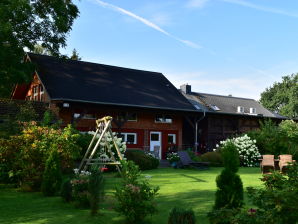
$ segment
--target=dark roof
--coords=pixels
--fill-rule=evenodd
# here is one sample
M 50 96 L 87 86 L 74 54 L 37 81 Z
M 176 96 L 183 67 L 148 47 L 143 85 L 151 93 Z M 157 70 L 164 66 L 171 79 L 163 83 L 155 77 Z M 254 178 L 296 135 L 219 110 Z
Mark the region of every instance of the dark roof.
M 265 108 L 259 103 L 253 99 L 236 97 L 211 94 L 203 93 L 192 92 L 188 94 L 181 92 L 195 107 L 199 107 L 207 112 L 214 113 L 234 114 L 241 115 L 256 116 L 260 116 L 272 118 L 286 118 L 270 111 Z M 244 113 L 238 113 L 237 110 L 238 106 L 244 107 Z M 250 114 L 250 108 L 256 108 L 256 114 Z
M 171 83 L 163 74 L 159 73 L 126 68 L 86 62 L 73 60 L 69 60 L 29 53 L 28 54 L 32 62 L 36 64 L 38 75 L 46 90 L 52 100 L 58 100 L 105 104 L 129 106 L 172 110 L 193 111 L 196 110 Z

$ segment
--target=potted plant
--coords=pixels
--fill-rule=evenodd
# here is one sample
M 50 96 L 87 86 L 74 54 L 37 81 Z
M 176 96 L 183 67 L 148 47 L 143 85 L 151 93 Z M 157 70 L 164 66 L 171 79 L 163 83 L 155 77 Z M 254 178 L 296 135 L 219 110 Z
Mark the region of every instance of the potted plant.
M 180 161 L 180 158 L 178 154 L 174 152 L 169 153 L 167 155 L 167 159 L 170 163 L 172 167 L 177 168 L 177 162 Z

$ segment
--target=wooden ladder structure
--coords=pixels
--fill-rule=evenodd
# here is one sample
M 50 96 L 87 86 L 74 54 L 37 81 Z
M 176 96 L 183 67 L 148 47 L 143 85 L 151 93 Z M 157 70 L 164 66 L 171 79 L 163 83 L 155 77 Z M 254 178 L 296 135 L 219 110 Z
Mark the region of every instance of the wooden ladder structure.
M 108 165 L 115 165 L 120 173 L 120 162 L 123 159 L 118 145 L 114 138 L 111 127 L 112 117 L 108 116 L 100 119 L 96 120 L 96 124 L 97 128 L 86 152 L 80 164 L 79 168 L 79 172 L 82 170 L 86 171 L 88 168 L 88 166 L 95 165 L 103 166 Z M 107 138 L 111 138 L 113 142 L 115 148 L 120 161 L 118 161 L 116 160 L 111 148 L 111 146 L 107 139 Z M 94 157 L 99 154 L 99 157 L 95 158 Z

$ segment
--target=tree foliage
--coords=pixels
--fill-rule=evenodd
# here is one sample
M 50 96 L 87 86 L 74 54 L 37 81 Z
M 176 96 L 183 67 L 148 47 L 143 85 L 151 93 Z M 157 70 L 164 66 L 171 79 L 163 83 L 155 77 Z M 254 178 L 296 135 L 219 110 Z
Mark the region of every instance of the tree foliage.
M 295 118 L 298 117 L 298 73 L 287 76 L 282 77 L 282 82 L 280 82 L 274 83 L 272 87 L 266 88 L 266 89 L 262 94 L 261 92 L 261 97 L 260 101 L 264 107 L 268 108 L 270 110 L 278 113 L 282 115 L 287 116 L 291 118 Z
M 46 51 L 53 55 L 58 56 L 60 47 L 66 47 L 66 38 L 73 24 L 74 20 L 79 14 L 78 8 L 73 4 L 72 0 L 14 0 L 1 0 L 0 3 L 0 84 L 0 97 L 7 97 L 11 93 L 11 89 L 15 83 L 29 82 L 34 68 L 32 64 L 28 63 L 22 63 L 24 56 L 24 50 L 33 51 L 35 46 L 38 45 L 42 46 Z

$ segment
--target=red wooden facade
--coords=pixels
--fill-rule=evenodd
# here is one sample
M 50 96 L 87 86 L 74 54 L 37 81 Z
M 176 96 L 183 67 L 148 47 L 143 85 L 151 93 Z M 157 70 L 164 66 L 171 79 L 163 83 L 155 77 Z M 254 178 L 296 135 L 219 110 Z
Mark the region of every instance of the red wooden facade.
M 72 102 L 67 102 L 51 101 L 49 96 L 39 79 L 37 75 L 34 75 L 33 81 L 28 85 L 24 86 L 21 88 L 16 88 L 13 94 L 13 98 L 36 101 L 39 101 L 49 103 L 49 107 L 53 110 L 62 121 L 62 126 L 66 126 L 68 124 L 74 124 L 77 129 L 83 132 L 94 131 L 95 129 L 95 120 L 104 116 L 112 116 L 114 120 L 112 124 L 112 130 L 120 134 L 125 138 L 135 141 L 133 142 L 127 141 L 127 148 L 132 149 L 140 149 L 149 151 L 151 146 L 152 151 L 152 143 L 151 138 L 156 138 L 158 133 L 159 142 L 161 149 L 160 157 L 165 159 L 167 150 L 173 147 L 177 149 L 182 147 L 182 138 L 183 112 L 169 111 L 150 109 L 145 109 L 134 107 L 115 106 L 98 104 L 91 104 Z M 122 119 L 124 113 L 134 114 L 136 119 L 134 121 Z M 157 117 L 167 117 L 169 120 L 160 121 L 156 121 Z

